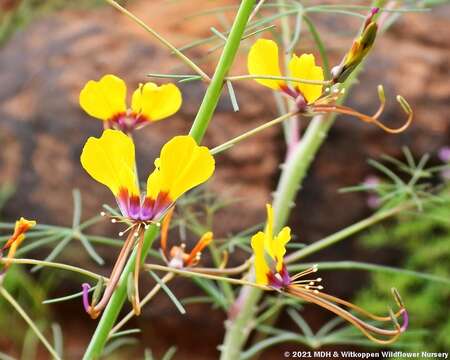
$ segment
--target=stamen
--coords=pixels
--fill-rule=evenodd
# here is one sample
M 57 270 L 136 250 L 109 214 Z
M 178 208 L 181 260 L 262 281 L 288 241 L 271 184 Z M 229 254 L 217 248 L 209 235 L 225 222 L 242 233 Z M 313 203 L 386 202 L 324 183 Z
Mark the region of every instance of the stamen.
M 106 216 L 106 212 L 102 211 L 101 210 L 100 214 L 103 218 L 104 217 Z
M 292 277 L 291 278 L 292 281 L 294 281 L 297 279 L 318 271 L 318 264 L 314 264 L 313 266 L 297 274 Z M 310 281 L 312 280 L 307 280 Z
M 139 286 L 139 278 L 141 262 L 142 252 L 143 241 L 144 237 L 144 232 L 142 231 L 138 231 L 140 230 L 140 226 L 138 226 L 138 230 L 135 232 L 139 234 L 138 235 L 139 239 L 137 245 L 137 254 L 135 262 L 134 277 L 134 286 L 135 294 L 133 298 L 133 309 L 136 316 L 140 315 L 141 309 L 140 305 Z
M 408 320 L 406 310 L 401 308 L 400 313 L 404 318 L 404 323 L 402 327 L 396 326 L 396 330 L 389 330 L 381 329 L 365 322 L 355 316 L 346 310 L 329 301 L 324 299 L 325 296 L 335 298 L 327 294 L 321 293 L 317 290 L 311 291 L 305 291 L 303 287 L 293 286 L 288 286 L 286 291 L 290 294 L 309 302 L 314 303 L 334 313 L 355 326 L 367 337 L 373 341 L 382 344 L 389 344 L 394 342 L 406 328 Z M 380 339 L 371 334 L 374 334 L 390 337 L 389 339 Z M 341 302 L 346 302 L 343 300 L 337 299 Z
M 118 234 L 120 237 L 124 235 L 126 233 L 131 230 L 136 226 L 138 225 L 138 229 L 139 227 L 139 223 L 134 223 L 131 225 L 123 231 L 119 232 Z M 135 234 L 134 234 L 135 236 L 137 235 Z
M 394 134 L 401 133 L 409 127 L 413 119 L 413 112 L 407 101 L 402 97 L 398 95 L 396 99 L 408 117 L 404 125 L 398 128 L 391 128 L 381 123 L 378 119 L 384 110 L 385 106 L 385 97 L 383 88 L 380 84 L 378 87 L 378 96 L 381 104 L 375 114 L 371 116 L 369 115 L 363 114 L 355 110 L 345 106 L 331 103 L 326 98 L 316 101 L 311 108 L 313 112 L 322 113 L 332 113 L 332 112 L 349 115 L 355 117 L 360 120 L 368 123 L 372 123 L 389 133 Z

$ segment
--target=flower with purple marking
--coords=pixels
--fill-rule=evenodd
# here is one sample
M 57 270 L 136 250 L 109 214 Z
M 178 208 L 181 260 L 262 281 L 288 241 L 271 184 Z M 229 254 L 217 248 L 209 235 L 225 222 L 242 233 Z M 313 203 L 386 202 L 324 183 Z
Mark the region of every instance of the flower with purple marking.
M 155 160 L 155 170 L 148 176 L 146 192 L 142 194 L 139 188 L 135 162 L 135 148 L 132 139 L 119 130 L 106 129 L 100 138 L 90 137 L 84 146 L 81 156 L 81 163 L 83 167 L 94 179 L 108 187 L 115 197 L 122 216 L 114 216 L 111 221 L 115 222 L 119 221 L 130 224 L 127 230 L 120 232 L 119 235 L 129 232 L 101 300 L 96 304 L 88 305 L 87 296 L 87 286 L 83 285 L 84 293 L 83 301 L 86 308 L 91 317 L 96 318 L 108 302 L 120 277 L 125 262 L 136 241 L 138 254 L 141 253 L 145 230 L 151 223 L 158 222 L 164 214 L 175 202 L 180 196 L 190 189 L 208 180 L 214 172 L 215 164 L 214 159 L 208 148 L 198 145 L 191 136 L 176 136 L 163 146 L 159 158 Z M 138 289 L 139 262 L 135 261 L 135 295 L 133 305 L 136 314 L 140 313 Z
M 144 84 L 140 84 L 133 94 L 130 108 L 126 106 L 127 88 L 125 82 L 120 78 L 111 74 L 107 74 L 97 81 L 91 80 L 87 82 L 81 91 L 79 97 L 80 106 L 91 116 L 103 121 L 105 129 L 110 128 L 120 130 L 129 134 L 132 130 L 141 128 L 149 123 L 165 119 L 178 111 L 182 103 L 182 96 L 180 91 L 175 85 L 170 83 L 159 86 L 154 83 L 148 82 Z

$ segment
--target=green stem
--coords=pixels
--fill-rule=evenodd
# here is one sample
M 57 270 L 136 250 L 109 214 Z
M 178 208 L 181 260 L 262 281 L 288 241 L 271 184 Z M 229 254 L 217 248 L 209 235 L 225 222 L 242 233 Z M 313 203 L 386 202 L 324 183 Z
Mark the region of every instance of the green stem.
M 275 223 L 273 231 L 277 231 L 287 224 L 288 218 L 292 208 L 299 189 L 312 161 L 326 137 L 328 132 L 334 121 L 336 115 L 332 114 L 325 118 L 320 115 L 314 117 L 300 142 L 290 149 L 290 153 L 285 163 L 282 167 L 282 171 L 275 194 L 273 203 Z M 221 349 L 221 360 L 232 360 L 241 358 L 242 349 L 247 341 L 250 331 L 242 331 L 251 324 L 257 310 L 262 293 L 259 289 L 242 287 L 239 297 L 240 299 L 238 315 L 233 319 L 227 322 L 227 327 L 223 345 Z M 353 72 L 344 85 L 348 85 L 347 90 L 362 69 L 362 64 Z M 346 97 L 341 97 L 342 102 Z M 379 1 L 374 2 L 378 5 Z
M 273 203 L 275 220 L 276 219 L 274 231 L 279 231 L 288 222 L 288 218 L 292 208 L 294 205 L 294 201 L 312 161 L 327 135 L 329 129 L 333 123 L 335 117 L 331 117 L 326 119 L 322 116 L 315 116 L 311 122 L 301 141 L 294 147 L 290 155 L 282 166 L 282 171 L 274 197 Z
M 305 176 L 311 162 L 324 139 L 328 130 L 332 124 L 333 119 L 323 119 L 321 115 L 313 119 L 300 143 L 298 143 L 283 166 L 281 176 L 277 188 L 273 204 L 274 208 L 274 220 L 275 218 L 274 231 L 276 232 L 282 228 L 288 221 L 288 217 L 292 207 L 286 204 L 292 204 L 296 196 L 299 189 L 299 185 Z M 249 331 L 242 332 L 251 322 L 255 315 L 262 293 L 259 289 L 244 287 L 241 291 L 242 303 L 237 316 L 233 321 L 228 322 L 227 329 L 222 349 L 221 360 L 230 360 L 239 359 L 243 347 L 246 343 Z
M 25 321 L 47 349 L 54 359 L 60 360 L 60 357 L 50 344 L 36 325 L 31 319 L 21 306 L 15 300 L 7 290 L 2 286 L 0 286 L 0 293 L 5 299 L 5 300 L 9 302 Z
M 243 0 L 239 9 L 214 75 L 210 82 L 195 120 L 192 126 L 190 133 L 199 144 L 205 133 L 219 100 L 225 77 L 226 77 L 237 52 L 240 42 L 242 36 L 255 1 L 253 0 Z M 136 255 L 136 249 L 130 257 L 122 273 L 118 286 L 103 313 L 99 323 L 83 358 L 85 360 L 92 360 L 100 357 L 111 330 L 127 297 L 127 283 L 128 275 L 133 271 Z M 157 235 L 157 226 L 152 226 L 145 234 L 141 261 L 143 262 L 153 242 Z M 141 21 L 135 17 L 130 13 L 124 12 L 142 26 Z M 112 5 L 113 1 L 107 0 Z
M 127 298 L 127 284 L 128 276 L 134 269 L 137 253 L 137 249 L 135 249 L 129 259 L 122 273 L 116 289 L 102 315 L 95 332 L 85 353 L 83 359 L 86 360 L 92 360 L 100 358 L 107 340 L 110 332 Z M 153 225 L 146 231 L 142 248 L 142 255 L 140 260 L 142 264 L 152 244 L 158 233 L 158 227 Z
M 211 150 L 211 154 L 215 155 L 232 147 L 237 143 L 246 139 L 254 135 L 259 132 L 284 121 L 288 119 L 297 113 L 297 111 L 293 111 L 285 114 L 279 117 L 261 125 L 230 140 L 212 149 Z
M 220 98 L 225 79 L 231 67 L 234 60 L 250 15 L 256 0 L 242 0 L 238 11 L 228 37 L 214 74 L 208 87 L 193 124 L 190 131 L 190 135 L 199 143 L 204 135 L 218 103 Z
M 25 264 L 38 265 L 44 267 L 50 267 L 57 268 L 78 273 L 78 274 L 90 277 L 94 279 L 100 280 L 102 278 L 106 280 L 108 279 L 93 272 L 74 266 L 61 263 L 52 262 L 33 259 L 19 258 L 13 258 L 9 259 L 5 258 L 0 258 L 0 263 L 4 263 L 9 262 L 17 264 Z
M 296 82 L 304 84 L 321 85 L 331 85 L 332 83 L 331 81 L 327 80 L 322 81 L 320 80 L 311 80 L 294 77 L 288 76 L 282 76 L 260 75 L 236 75 L 234 76 L 230 76 L 226 77 L 226 80 L 232 81 L 245 80 L 265 79 L 274 80 L 280 80 Z
M 147 25 L 140 19 L 132 13 L 113 0 L 104 0 L 108 3 L 136 23 L 153 36 L 165 46 L 171 50 L 175 54 L 187 65 L 193 70 L 201 76 L 205 81 L 210 81 L 209 76 L 192 61 L 173 45 L 154 30 Z

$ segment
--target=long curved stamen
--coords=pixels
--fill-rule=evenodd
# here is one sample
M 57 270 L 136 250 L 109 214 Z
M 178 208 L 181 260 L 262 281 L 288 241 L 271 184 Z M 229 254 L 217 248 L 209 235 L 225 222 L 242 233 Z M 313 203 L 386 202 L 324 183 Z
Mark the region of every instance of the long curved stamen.
M 316 291 L 309 291 L 297 286 L 289 286 L 286 290 L 288 293 L 304 300 L 318 305 L 325 308 L 346 320 L 356 327 L 367 337 L 373 341 L 382 344 L 389 344 L 395 342 L 400 335 L 407 324 L 407 313 L 405 309 L 401 309 L 405 319 L 405 324 L 400 328 L 396 323 L 397 330 L 389 330 L 381 329 L 366 323 L 352 314 L 329 301 L 317 296 L 320 292 Z M 390 336 L 391 338 L 387 340 L 377 338 L 370 333 L 373 333 L 385 336 Z
M 380 116 L 383 112 L 385 107 L 385 98 L 383 88 L 380 86 L 378 89 L 378 94 L 380 101 L 380 105 L 378 109 L 375 114 L 371 116 L 369 115 L 363 114 L 355 110 L 345 106 L 334 104 L 317 104 L 313 105 L 313 112 L 334 112 L 349 115 L 357 118 L 363 121 L 368 123 L 372 123 L 376 125 L 385 131 L 389 133 L 395 134 L 400 133 L 407 129 L 410 125 L 412 121 L 413 117 L 413 112 L 410 106 L 404 98 L 398 95 L 396 99 L 398 103 L 399 103 L 403 110 L 408 116 L 405 124 L 398 128 L 391 128 L 385 125 L 378 120 Z
M 354 310 L 374 320 L 379 321 L 392 321 L 392 318 L 389 316 L 378 316 L 371 313 L 367 311 L 356 305 L 342 299 L 340 299 L 334 296 L 321 292 L 319 294 L 315 294 L 318 296 L 336 303 L 338 303 Z M 393 315 L 397 318 L 403 315 L 403 308 L 400 309 Z
M 312 273 L 314 273 L 318 271 L 318 266 L 317 264 L 313 265 L 313 266 L 298 273 L 292 277 L 291 276 L 291 281 L 294 281 L 301 277 L 303 277 Z
M 135 262 L 134 277 L 134 284 L 135 294 L 133 300 L 133 309 L 136 316 L 140 315 L 141 310 L 140 306 L 139 287 L 139 277 L 141 264 L 142 250 L 143 243 L 144 239 L 144 231 L 140 225 L 137 230 L 139 238 L 137 241 L 137 254 Z
M 122 248 L 120 253 L 114 266 L 109 280 L 102 297 L 100 301 L 94 306 L 89 306 L 88 311 L 87 311 L 93 319 L 97 318 L 100 313 L 106 306 L 115 289 L 117 284 L 119 280 L 126 261 L 134 243 L 135 235 L 132 231 L 128 236 Z

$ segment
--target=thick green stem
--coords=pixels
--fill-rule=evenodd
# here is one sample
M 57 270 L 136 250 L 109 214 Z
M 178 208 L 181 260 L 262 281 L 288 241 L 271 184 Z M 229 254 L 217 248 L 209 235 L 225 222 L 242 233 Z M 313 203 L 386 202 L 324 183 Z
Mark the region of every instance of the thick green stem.
M 190 135 L 199 143 L 204 135 L 218 103 L 220 98 L 225 79 L 231 67 L 236 55 L 242 37 L 250 15 L 256 0 L 243 0 L 240 6 L 231 29 L 213 77 L 207 89 L 203 100 L 190 131 Z
M 219 100 L 225 78 L 232 64 L 236 54 L 249 17 L 254 6 L 255 0 L 243 0 L 241 4 L 215 72 L 213 77 L 210 82 L 195 120 L 192 126 L 190 133 L 199 144 L 202 140 Z M 127 263 L 123 271 L 117 288 L 111 298 L 104 312 L 83 358 L 85 360 L 97 359 L 100 357 L 111 330 L 127 297 L 127 280 L 129 275 L 133 270 L 136 257 L 136 248 Z M 156 226 L 152 226 L 146 233 L 142 250 L 142 256 L 141 261 L 143 262 L 158 232 Z
M 129 274 L 134 270 L 134 266 L 137 254 L 137 249 L 135 249 L 129 259 L 123 271 L 116 289 L 102 315 L 101 319 L 98 324 L 96 330 L 86 351 L 83 358 L 85 360 L 92 360 L 100 358 L 107 340 L 110 332 L 127 298 L 127 283 Z M 148 252 L 152 244 L 158 233 L 158 228 L 156 225 L 152 225 L 146 232 L 142 249 L 141 263 L 143 263 Z
M 317 116 L 312 121 L 300 143 L 298 143 L 282 168 L 282 173 L 278 185 L 273 204 L 275 221 L 274 228 L 275 232 L 279 230 L 287 223 L 292 204 L 295 199 L 301 183 L 306 174 L 310 164 L 320 146 L 324 140 L 329 129 L 333 122 L 333 119 L 323 119 L 322 116 Z M 222 348 L 221 360 L 230 360 L 239 359 L 243 347 L 246 342 L 249 331 L 243 329 L 248 329 L 257 309 L 259 300 L 262 295 L 261 290 L 253 288 L 244 287 L 241 291 L 242 299 L 242 305 L 235 319 L 231 320 L 227 323 L 227 330 Z

